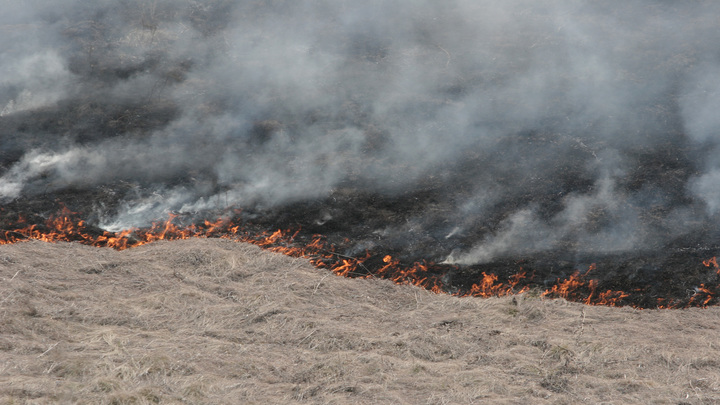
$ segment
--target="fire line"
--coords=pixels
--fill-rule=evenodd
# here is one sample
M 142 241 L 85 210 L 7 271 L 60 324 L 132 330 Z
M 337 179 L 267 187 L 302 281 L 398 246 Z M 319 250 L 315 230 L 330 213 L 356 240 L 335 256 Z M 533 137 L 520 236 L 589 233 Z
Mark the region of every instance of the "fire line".
M 30 240 L 53 242 L 65 241 L 123 250 L 161 240 L 175 240 L 196 237 L 215 237 L 250 243 L 270 251 L 308 259 L 314 267 L 326 269 L 339 276 L 361 278 L 377 277 L 387 279 L 399 284 L 410 284 L 438 293 L 448 292 L 438 274 L 449 265 L 440 265 L 430 262 L 417 262 L 407 265 L 389 255 L 384 255 L 381 260 L 369 252 L 361 257 L 352 257 L 341 254 L 321 235 L 314 235 L 311 241 L 304 244 L 297 238 L 299 231 L 279 230 L 268 232 L 253 233 L 229 219 L 221 218 L 213 222 L 206 220 L 201 223 L 182 227 L 175 224 L 177 215 L 171 214 L 166 221 L 155 223 L 147 229 L 133 228 L 116 233 L 105 231 L 94 231 L 82 220 L 78 218 L 79 214 L 64 207 L 59 213 L 50 217 L 44 224 L 27 224 L 24 217 L 18 217 L 17 228 L 0 232 L 0 244 L 7 244 Z M 597 267 L 593 264 L 584 272 L 576 271 L 565 279 L 558 278 L 554 284 L 540 293 L 540 297 L 559 298 L 591 305 L 622 306 L 635 306 L 628 300 L 630 293 L 608 289 L 604 291 L 598 290 L 598 281 L 590 277 Z M 497 297 L 530 292 L 533 277 L 521 269 L 504 282 L 495 274 L 482 272 L 482 277 L 469 288 L 451 294 L 462 297 Z M 694 289 L 694 294 L 684 301 L 661 298 L 657 299 L 657 308 L 705 307 L 718 304 L 716 296 L 720 286 L 702 284 Z M 704 266 L 710 268 L 720 275 L 720 269 L 716 257 L 703 261 Z M 380 266 L 371 266 L 367 263 L 380 261 Z

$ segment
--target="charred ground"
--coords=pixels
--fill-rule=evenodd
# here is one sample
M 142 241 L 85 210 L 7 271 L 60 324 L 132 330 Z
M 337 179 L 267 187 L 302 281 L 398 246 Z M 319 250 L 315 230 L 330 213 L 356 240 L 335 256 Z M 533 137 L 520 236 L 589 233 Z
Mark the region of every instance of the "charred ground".
M 548 289 L 575 274 L 598 283 L 567 298 L 583 301 L 595 291 L 622 291 L 629 295 L 619 303 L 644 307 L 716 304 L 719 274 L 701 263 L 720 252 L 718 220 L 720 177 L 715 162 L 718 124 L 712 106 L 720 103 L 715 84 L 717 6 L 708 0 L 675 5 L 657 1 L 637 1 L 622 5 L 580 1 L 563 7 L 551 2 L 453 2 L 443 7 L 344 2 L 132 1 L 92 7 L 70 0 L 58 7 L 17 6 L 9 15 L 24 24 L 0 22 L 7 36 L 0 99 L 0 228 L 11 232 L 32 223 L 39 228 L 66 206 L 94 234 L 164 221 L 171 212 L 180 227 L 224 217 L 257 234 L 288 229 L 298 233 L 292 243 L 303 245 L 319 233 L 344 257 L 365 257 L 367 273 L 382 265 L 387 254 L 407 265 L 424 261 L 448 292 L 461 293 L 490 273 L 504 282 L 521 271 L 527 276 L 518 287 Z

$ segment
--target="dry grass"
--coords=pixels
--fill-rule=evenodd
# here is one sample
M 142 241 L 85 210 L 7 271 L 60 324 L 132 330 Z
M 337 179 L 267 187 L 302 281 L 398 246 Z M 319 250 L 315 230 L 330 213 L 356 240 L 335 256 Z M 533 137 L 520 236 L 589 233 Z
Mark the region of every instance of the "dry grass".
M 313 268 L 304 261 L 262 251 L 253 246 L 221 240 L 197 239 L 150 245 L 122 252 L 79 245 L 30 242 L 0 247 L 0 404 L 90 403 L 95 404 L 188 403 L 192 404 L 251 403 L 546 404 L 712 404 L 720 402 L 719 308 L 661 311 L 590 307 L 558 300 L 543 300 L 531 294 L 498 299 L 455 298 L 380 280 L 347 280 Z

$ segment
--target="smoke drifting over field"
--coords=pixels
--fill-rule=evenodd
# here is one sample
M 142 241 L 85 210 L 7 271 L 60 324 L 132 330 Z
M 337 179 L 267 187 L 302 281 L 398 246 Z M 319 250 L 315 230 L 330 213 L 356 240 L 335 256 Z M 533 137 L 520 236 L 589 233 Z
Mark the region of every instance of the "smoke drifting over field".
M 99 225 L 111 229 L 146 225 L 171 211 L 192 212 L 234 206 L 261 212 L 304 204 L 319 232 L 351 226 L 361 229 L 356 212 L 367 212 L 360 202 L 384 200 L 383 216 L 366 221 L 362 232 L 404 251 L 414 251 L 435 242 L 434 258 L 465 264 L 485 263 L 499 258 L 558 250 L 597 254 L 696 246 L 699 241 L 715 247 L 720 236 L 720 163 L 716 162 L 720 124 L 720 32 L 715 28 L 720 4 L 710 1 L 443 1 L 108 1 L 94 2 L 37 0 L 4 3 L 0 24 L 5 40 L 0 43 L 0 199 L 5 202 L 74 190 L 112 189 L 119 201 L 114 208 L 95 203 Z

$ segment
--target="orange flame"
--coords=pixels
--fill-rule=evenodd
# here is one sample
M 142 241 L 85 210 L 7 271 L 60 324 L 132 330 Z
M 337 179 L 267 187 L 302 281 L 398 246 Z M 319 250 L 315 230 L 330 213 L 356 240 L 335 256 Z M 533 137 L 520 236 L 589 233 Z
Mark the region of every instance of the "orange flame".
M 720 265 L 718 265 L 717 258 L 715 257 L 711 257 L 713 258 L 705 260 L 701 263 L 707 267 L 712 267 L 716 272 L 716 273 L 720 275 Z
M 565 280 L 558 279 L 556 284 L 541 294 L 544 297 L 559 297 L 575 301 L 581 301 L 588 305 L 596 305 L 617 306 L 622 305 L 622 300 L 630 296 L 627 292 L 608 290 L 597 294 L 598 282 L 595 278 L 586 282 L 585 278 L 590 272 L 596 270 L 596 266 L 593 262 L 585 273 L 581 274 L 580 271 L 576 271 Z M 590 290 L 586 298 L 582 299 L 585 290 Z
M 516 287 L 526 276 L 526 272 L 517 273 L 510 276 L 507 283 L 498 282 L 499 277 L 495 274 L 487 274 L 486 272 L 482 272 L 482 280 L 478 283 L 472 285 L 470 289 L 464 296 L 484 297 L 503 296 L 522 293 L 528 291 L 530 287 L 526 286 L 516 291 Z

